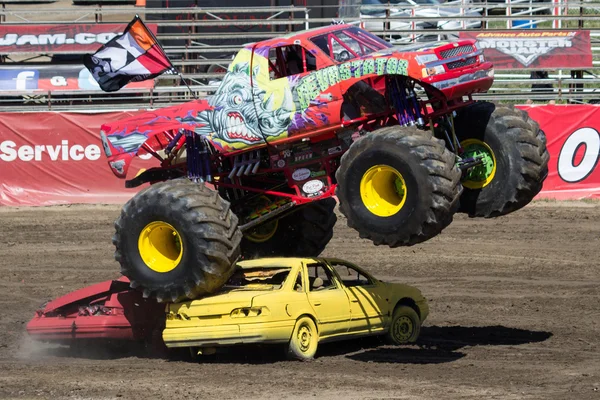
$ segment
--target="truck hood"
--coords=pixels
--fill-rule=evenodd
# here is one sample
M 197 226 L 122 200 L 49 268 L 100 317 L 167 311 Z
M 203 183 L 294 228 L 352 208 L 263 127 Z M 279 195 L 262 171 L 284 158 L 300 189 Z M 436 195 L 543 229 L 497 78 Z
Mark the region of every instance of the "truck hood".
M 101 125 L 101 137 L 105 154 L 108 158 L 109 165 L 116 176 L 125 179 L 130 162 L 138 153 L 144 144 L 153 151 L 159 151 L 165 148 L 172 139 L 165 132 L 181 129 L 194 130 L 205 125 L 197 119 L 197 115 L 200 111 L 212 109 L 207 100 L 203 99 L 189 102 L 179 105 L 167 107 L 152 111 L 143 112 L 131 117 Z

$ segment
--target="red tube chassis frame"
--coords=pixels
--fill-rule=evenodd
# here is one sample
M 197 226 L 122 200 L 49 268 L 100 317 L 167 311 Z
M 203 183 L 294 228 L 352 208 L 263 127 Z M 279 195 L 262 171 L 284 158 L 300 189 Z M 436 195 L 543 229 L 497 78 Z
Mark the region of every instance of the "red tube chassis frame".
M 227 176 L 227 172 L 214 174 L 213 183 L 216 188 L 240 189 L 246 191 L 288 199 L 296 205 L 306 204 L 318 200 L 334 196 L 337 185 L 331 179 L 335 171 L 330 162 L 339 158 L 340 154 L 332 154 L 320 158 L 319 161 L 326 172 L 324 177 L 327 181 L 327 190 L 315 197 L 307 197 L 302 194 L 298 186 L 293 184 L 292 174 L 294 170 L 315 164 L 315 160 L 310 160 L 305 163 L 299 163 L 291 167 L 287 166 L 283 168 L 259 168 L 262 174 L 283 171 L 291 187 L 296 193 L 290 193 L 273 190 L 267 190 L 238 184 L 224 183 L 221 179 Z M 262 144 L 252 148 L 252 151 L 260 150 L 271 147 L 308 140 L 312 143 L 334 139 L 339 131 L 347 127 L 352 127 L 356 130 L 363 129 L 369 131 L 378 126 L 386 126 L 392 119 L 397 124 L 394 116 L 387 113 L 376 115 L 369 115 L 350 120 L 345 120 L 341 124 L 324 127 L 289 138 L 267 144 Z M 431 121 L 440 116 L 446 115 L 473 102 L 472 96 L 468 93 L 466 101 L 460 98 L 448 101 L 441 93 L 433 90 L 432 99 L 425 101 L 419 101 L 425 119 Z M 228 158 L 232 159 L 236 156 L 247 153 L 247 149 L 225 153 L 218 153 L 211 156 L 211 165 L 217 165 L 218 161 Z M 171 159 L 167 158 L 161 161 L 161 169 L 165 170 L 184 167 L 184 165 L 170 166 Z M 141 148 L 161 160 L 161 157 L 145 145 Z M 174 154 L 185 145 L 184 137 L 177 144 Z M 471 89 L 474 83 L 463 84 Z M 462 84 L 452 89 L 460 91 Z M 431 108 L 431 103 L 436 103 L 436 109 Z M 171 133 L 173 139 L 175 134 Z

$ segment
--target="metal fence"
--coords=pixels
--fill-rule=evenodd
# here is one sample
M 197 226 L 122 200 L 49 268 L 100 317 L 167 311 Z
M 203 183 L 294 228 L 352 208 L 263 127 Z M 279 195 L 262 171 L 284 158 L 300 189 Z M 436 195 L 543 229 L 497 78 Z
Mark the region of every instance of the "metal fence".
M 476 30 L 494 31 L 510 29 L 552 30 L 561 29 L 590 29 L 593 55 L 593 68 L 586 71 L 551 70 L 543 79 L 533 79 L 528 71 L 497 71 L 494 86 L 489 92 L 477 97 L 493 100 L 546 102 L 550 100 L 576 102 L 594 101 L 600 93 L 600 2 L 577 2 L 565 0 L 508 0 L 504 2 L 490 1 L 456 0 L 440 4 L 396 6 L 390 5 L 363 6 L 355 17 L 346 17 L 344 22 L 366 26 L 374 33 L 400 46 L 423 40 L 456 38 L 461 32 Z M 3 4 L 0 13 L 0 24 L 85 23 L 128 23 L 135 14 L 159 26 L 158 39 L 165 44 L 165 50 L 190 84 L 195 96 L 202 97 L 214 92 L 233 56 L 243 43 L 261 40 L 285 33 L 330 24 L 332 19 L 312 16 L 323 14 L 321 7 L 267 7 L 240 9 L 222 8 L 179 8 L 157 9 L 120 6 L 88 5 L 84 7 L 55 8 L 37 5 Z M 81 109 L 96 110 L 154 108 L 189 100 L 193 97 L 176 76 L 162 76 L 154 89 L 121 90 L 115 94 L 107 94 L 99 91 L 0 92 L 0 111 L 74 110 Z M 23 53 L 0 54 L 6 63 L 33 58 L 47 60 L 62 53 L 49 51 L 43 54 Z M 232 25 L 243 32 L 232 32 Z

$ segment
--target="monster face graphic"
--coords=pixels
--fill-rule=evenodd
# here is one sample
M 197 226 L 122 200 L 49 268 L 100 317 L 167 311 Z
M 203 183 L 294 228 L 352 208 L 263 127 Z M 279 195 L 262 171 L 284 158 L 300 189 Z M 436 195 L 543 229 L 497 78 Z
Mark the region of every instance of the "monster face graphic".
M 144 143 L 148 138 L 147 136 L 141 133 L 134 132 L 134 133 L 127 135 L 118 134 L 109 135 L 108 139 L 115 148 L 120 149 L 124 152 L 133 152 L 138 150 Z
M 278 137 L 286 133 L 291 121 L 291 117 L 295 108 L 290 90 L 284 90 L 282 101 L 277 106 L 274 92 L 267 95 L 267 91 L 259 86 L 257 77 L 260 71 L 260 66 L 255 66 L 251 72 L 248 62 L 242 62 L 232 66 L 231 70 L 227 73 L 217 92 L 208 101 L 210 108 L 199 112 L 195 116 L 191 114 L 178 120 L 184 123 L 192 123 L 197 124 L 196 133 L 210 137 L 234 148 L 241 148 Z

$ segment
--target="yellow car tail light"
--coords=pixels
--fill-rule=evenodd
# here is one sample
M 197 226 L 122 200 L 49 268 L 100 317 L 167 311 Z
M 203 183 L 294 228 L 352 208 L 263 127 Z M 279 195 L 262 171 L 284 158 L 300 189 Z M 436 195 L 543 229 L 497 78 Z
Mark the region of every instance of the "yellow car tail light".
M 239 308 L 232 310 L 230 315 L 232 318 L 253 317 L 268 315 L 270 311 L 265 307 L 245 307 L 243 308 Z

